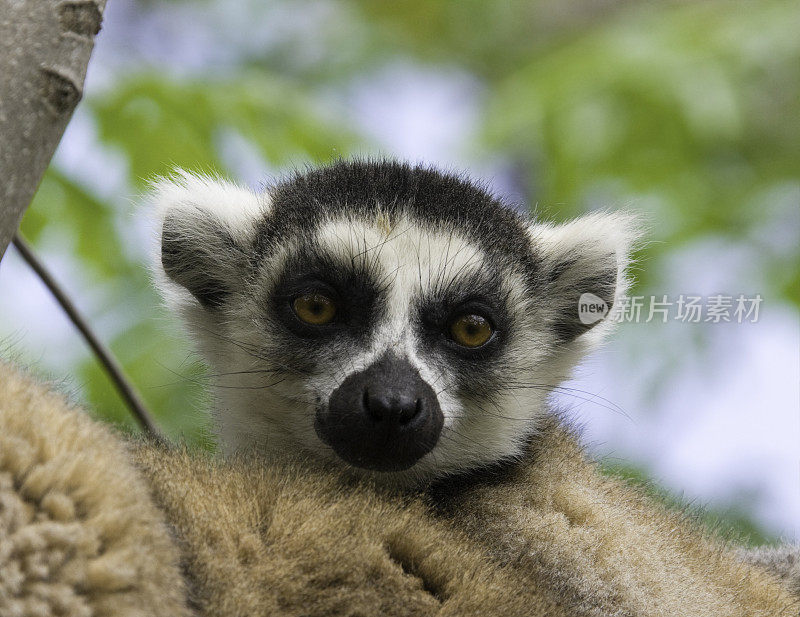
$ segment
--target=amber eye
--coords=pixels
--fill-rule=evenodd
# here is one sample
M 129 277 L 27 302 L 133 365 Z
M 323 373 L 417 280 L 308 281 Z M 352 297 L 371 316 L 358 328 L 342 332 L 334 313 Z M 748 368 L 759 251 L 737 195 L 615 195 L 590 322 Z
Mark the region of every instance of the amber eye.
M 493 331 L 489 322 L 483 316 L 472 314 L 467 314 L 459 317 L 453 321 L 450 327 L 450 332 L 453 339 L 457 343 L 466 347 L 473 348 L 478 347 L 484 344 L 491 338 Z
M 316 293 L 312 293 L 299 296 L 293 301 L 293 308 L 296 314 L 303 322 L 314 325 L 323 325 L 332 321 L 336 313 L 336 305 L 329 297 Z

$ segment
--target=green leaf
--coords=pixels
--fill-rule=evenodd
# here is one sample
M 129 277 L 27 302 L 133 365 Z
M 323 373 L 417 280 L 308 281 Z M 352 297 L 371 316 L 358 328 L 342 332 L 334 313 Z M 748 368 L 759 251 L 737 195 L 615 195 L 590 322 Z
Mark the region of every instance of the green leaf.
M 254 144 L 269 164 L 278 166 L 309 161 L 319 162 L 347 153 L 355 142 L 351 134 L 324 120 L 303 95 L 279 80 L 262 75 L 242 75 L 232 80 L 180 81 L 152 74 L 135 76 L 104 96 L 91 100 L 103 140 L 121 148 L 129 158 L 132 181 L 140 185 L 155 176 L 169 173 L 176 166 L 198 170 L 227 171 L 219 152 L 218 141 L 221 130 L 233 129 Z

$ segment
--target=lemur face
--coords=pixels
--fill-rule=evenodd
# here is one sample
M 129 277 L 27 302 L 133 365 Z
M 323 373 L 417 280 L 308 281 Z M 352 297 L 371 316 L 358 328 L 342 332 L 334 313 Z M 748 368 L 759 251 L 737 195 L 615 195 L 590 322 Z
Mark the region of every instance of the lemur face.
M 630 236 L 630 223 L 617 215 L 593 215 L 562 226 L 534 223 L 513 212 L 478 186 L 454 176 L 397 163 L 343 162 L 288 179 L 259 195 L 218 180 L 184 174 L 157 184 L 154 197 L 161 214 L 159 278 L 167 297 L 183 315 L 212 369 L 218 400 L 216 414 L 223 446 L 229 453 L 250 447 L 265 451 L 302 451 L 339 461 L 377 477 L 407 484 L 512 458 L 535 430 L 548 396 L 606 324 L 583 324 L 577 308 L 581 294 L 592 293 L 610 306 L 622 291 L 624 262 Z

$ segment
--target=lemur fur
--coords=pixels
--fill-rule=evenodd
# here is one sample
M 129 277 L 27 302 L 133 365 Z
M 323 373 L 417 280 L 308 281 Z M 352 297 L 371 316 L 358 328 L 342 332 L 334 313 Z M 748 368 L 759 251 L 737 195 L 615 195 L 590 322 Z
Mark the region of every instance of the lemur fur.
M 407 486 L 518 457 L 546 410 L 548 396 L 609 327 L 609 318 L 585 325 L 578 317 L 580 295 L 590 292 L 612 309 L 627 285 L 625 270 L 637 230 L 632 216 L 600 211 L 561 225 L 528 219 L 464 177 L 392 161 L 342 161 L 294 175 L 257 193 L 220 179 L 181 171 L 155 184 L 152 199 L 156 207 L 159 248 L 155 259 L 157 280 L 169 304 L 182 316 L 212 369 L 218 403 L 215 412 L 221 443 L 227 454 L 250 449 L 261 453 L 300 450 L 361 469 L 364 474 Z M 298 315 L 298 301 L 302 310 L 334 313 L 326 323 L 308 323 Z M 454 337 L 487 336 L 479 345 L 465 345 Z

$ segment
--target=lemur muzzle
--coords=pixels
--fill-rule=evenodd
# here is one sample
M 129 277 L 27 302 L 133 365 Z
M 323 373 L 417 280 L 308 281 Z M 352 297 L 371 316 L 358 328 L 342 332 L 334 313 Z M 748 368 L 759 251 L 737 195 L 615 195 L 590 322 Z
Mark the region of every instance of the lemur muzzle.
M 443 424 L 443 416 L 435 392 L 408 361 L 393 355 L 386 355 L 364 370 L 352 374 L 331 394 L 327 407 L 323 406 L 317 410 L 315 421 L 316 432 L 343 460 L 358 467 L 380 471 L 398 471 L 410 468 L 437 444 Z

